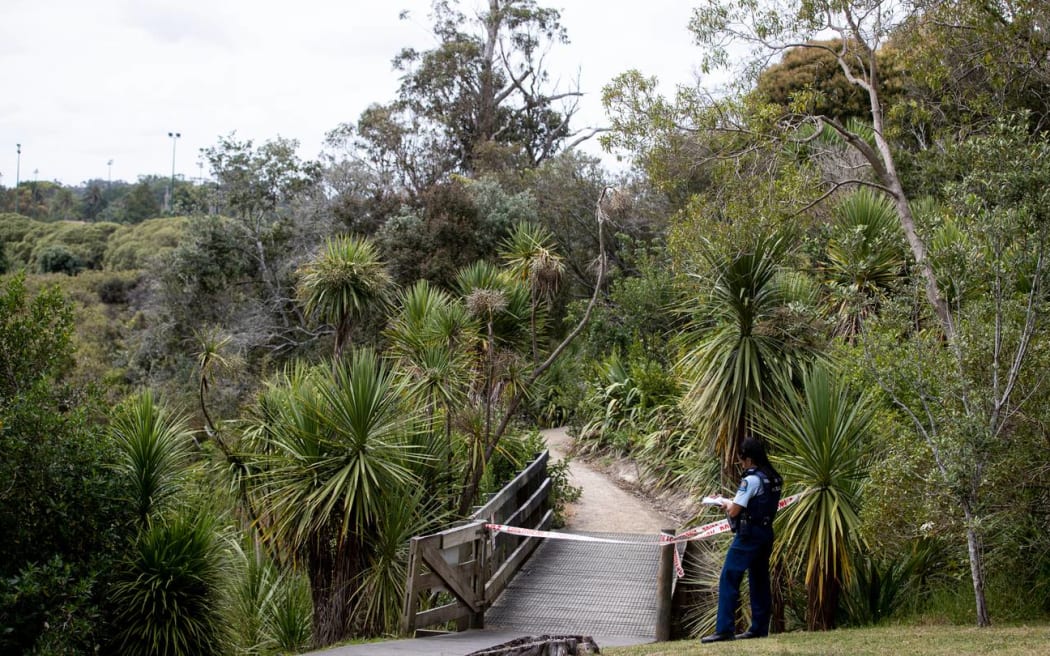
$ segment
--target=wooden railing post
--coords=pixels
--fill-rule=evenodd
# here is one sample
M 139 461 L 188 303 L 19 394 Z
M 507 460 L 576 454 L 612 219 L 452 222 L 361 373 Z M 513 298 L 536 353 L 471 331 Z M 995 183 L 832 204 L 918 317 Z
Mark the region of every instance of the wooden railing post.
M 413 537 L 410 543 L 408 570 L 401 628 L 405 635 L 417 634 L 426 627 L 454 623 L 457 630 L 483 628 L 485 611 L 498 596 L 539 543 L 541 538 L 519 536 L 505 533 L 490 539 L 484 527 L 484 523 L 496 523 L 531 529 L 546 530 L 553 519 L 549 498 L 552 483 L 547 475 L 549 452 L 545 451 L 470 517 L 470 523 L 425 536 Z M 442 605 L 420 611 L 420 595 L 436 592 L 445 592 L 455 598 Z
M 656 615 L 655 638 L 657 642 L 668 641 L 670 637 L 672 608 L 672 599 L 674 575 L 674 556 L 675 544 L 671 542 L 660 544 L 656 586 Z M 675 532 L 671 529 L 662 529 L 662 535 L 673 536 Z
M 487 549 L 488 539 L 483 529 L 479 537 L 473 544 L 474 550 L 474 573 L 473 578 L 475 599 L 478 603 L 479 611 L 473 614 L 471 618 L 470 629 L 484 629 L 484 615 L 489 601 L 485 599 L 485 585 L 487 581 Z
M 416 629 L 416 614 L 418 606 L 418 587 L 419 565 L 418 542 L 420 537 L 413 537 L 410 542 L 405 595 L 400 629 L 402 635 L 412 636 Z

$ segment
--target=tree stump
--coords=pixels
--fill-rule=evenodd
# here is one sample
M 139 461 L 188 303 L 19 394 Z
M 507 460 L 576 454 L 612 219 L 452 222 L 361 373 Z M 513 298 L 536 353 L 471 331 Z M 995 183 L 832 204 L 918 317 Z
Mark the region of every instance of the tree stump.
M 538 637 L 525 637 L 506 642 L 499 645 L 470 653 L 466 656 L 585 656 L 600 653 L 599 647 L 590 636 L 555 636 L 543 635 Z

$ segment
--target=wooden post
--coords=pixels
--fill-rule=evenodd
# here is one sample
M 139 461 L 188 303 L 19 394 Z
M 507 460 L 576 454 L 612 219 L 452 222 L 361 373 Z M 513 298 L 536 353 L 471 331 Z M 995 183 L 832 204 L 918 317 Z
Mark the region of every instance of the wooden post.
M 402 635 L 412 636 L 416 629 L 416 615 L 418 600 L 417 580 L 419 564 L 418 544 L 420 537 L 413 537 L 410 542 L 406 587 L 400 631 Z
M 471 616 L 470 629 L 484 629 L 484 615 L 489 601 L 485 597 L 485 585 L 487 581 L 486 566 L 487 566 L 486 549 L 487 538 L 485 530 L 479 527 L 479 535 L 472 544 L 474 552 L 474 565 L 473 580 L 475 597 L 479 610 Z
M 659 559 L 656 586 L 656 615 L 655 638 L 657 642 L 670 640 L 673 581 L 674 573 L 674 555 L 675 545 L 672 543 L 660 544 L 659 551 Z M 673 529 L 662 529 L 661 534 L 669 536 L 674 536 Z

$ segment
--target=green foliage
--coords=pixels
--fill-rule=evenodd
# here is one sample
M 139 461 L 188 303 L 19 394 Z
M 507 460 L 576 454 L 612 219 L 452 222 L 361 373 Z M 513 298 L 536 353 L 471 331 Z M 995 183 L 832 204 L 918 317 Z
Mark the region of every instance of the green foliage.
M 251 140 L 238 140 L 235 133 L 219 138 L 218 144 L 202 151 L 216 177 L 221 205 L 220 210 L 249 221 L 262 219 L 285 207 L 292 198 L 314 186 L 320 177 L 320 167 L 316 162 L 302 161 L 297 156 L 298 141 L 279 137 L 256 147 Z
M 360 632 L 367 635 L 392 634 L 398 632 L 405 593 L 405 587 L 408 576 L 408 558 L 409 542 L 413 536 L 439 530 L 448 522 L 448 515 L 442 512 L 439 501 L 431 497 L 432 492 L 420 485 L 399 495 L 384 495 L 382 519 L 368 539 L 365 566 L 357 581 L 354 597 L 358 602 L 356 622 Z
M 297 575 L 287 580 L 277 596 L 270 601 L 272 609 L 267 621 L 268 632 L 278 653 L 300 653 L 308 647 L 312 640 L 311 629 L 312 603 L 309 582 L 305 576 Z
M 242 311 L 247 298 L 251 297 L 258 266 L 245 244 L 245 237 L 232 220 L 218 215 L 188 218 L 183 236 L 177 246 L 159 259 L 153 274 L 160 282 L 159 299 L 163 319 L 170 319 L 160 324 L 165 333 L 144 335 L 158 340 L 178 342 L 189 337 L 195 327 L 206 325 L 231 325 L 238 311 Z M 172 355 L 173 345 L 162 344 L 154 347 Z M 156 369 L 161 362 L 148 362 L 143 365 Z
M 72 276 L 78 274 L 83 267 L 81 260 L 63 245 L 53 244 L 36 253 L 37 265 L 39 273 L 62 273 Z
M 147 268 L 158 259 L 162 259 L 172 250 L 178 246 L 190 220 L 184 217 L 150 219 L 130 225 L 122 226 L 111 235 L 107 243 L 103 263 L 104 269 L 121 271 Z
M 377 251 L 372 241 L 366 238 L 359 239 L 351 236 L 326 240 L 323 252 L 300 268 L 299 297 L 304 303 L 306 313 L 332 325 L 335 329 L 335 358 L 340 357 L 344 345 L 350 340 L 351 321 L 367 312 L 381 310 L 391 280 L 383 262 L 379 259 Z
M 121 455 L 114 468 L 129 480 L 132 495 L 130 502 L 142 526 L 169 507 L 179 490 L 179 476 L 188 464 L 190 437 L 184 418 L 170 415 L 162 408 L 156 405 L 152 393 L 147 391 L 127 401 L 123 407 L 118 409 L 111 428 Z
M 565 295 L 571 298 L 584 295 L 592 288 L 593 265 L 599 253 L 598 228 L 594 219 L 596 201 L 612 183 L 598 158 L 589 157 L 574 149 L 564 152 L 535 168 L 524 172 L 524 179 L 518 182 L 528 189 L 533 205 L 532 214 L 515 220 L 525 219 L 542 226 L 551 232 L 558 252 L 564 259 L 566 273 L 563 288 Z M 637 239 L 648 238 L 662 226 L 666 216 L 661 206 L 654 207 L 637 203 L 621 212 L 611 212 L 619 233 L 625 233 Z M 611 251 L 615 246 L 607 239 L 606 248 Z M 638 198 L 646 194 L 639 188 Z
M 531 198 L 526 194 L 509 195 L 493 180 L 470 182 L 455 177 L 452 182 L 432 186 L 421 196 L 421 208 L 403 208 L 401 213 L 391 218 L 377 233 L 376 239 L 384 257 L 390 264 L 394 279 L 405 286 L 418 279 L 424 279 L 444 287 L 450 287 L 458 270 L 478 260 L 495 260 L 500 243 L 509 233 L 515 222 L 531 218 L 534 213 Z
M 1045 98 L 1050 86 L 1050 66 L 1046 57 L 1050 46 L 1040 26 L 1048 19 L 1048 11 L 1044 3 L 1027 1 L 989 4 L 975 0 L 962 0 L 950 3 L 925 3 L 894 30 L 892 45 L 907 75 L 905 81 L 908 99 L 888 108 L 894 122 L 901 126 L 901 135 L 920 148 L 927 148 L 934 139 L 978 132 L 1004 117 L 1027 113 L 1027 128 L 1033 133 L 1044 132 L 1049 118 Z
M 121 225 L 116 223 L 42 222 L 21 216 L 7 215 L 0 222 L 0 239 L 11 268 L 26 268 L 33 271 L 48 272 L 77 273 L 85 269 L 127 270 L 144 268 L 157 257 L 166 253 L 177 245 L 187 221 L 183 218 L 157 219 L 130 225 Z
M 298 653 L 308 649 L 310 642 L 310 628 L 311 604 L 309 584 L 306 578 L 293 572 L 283 572 L 256 546 L 246 551 L 237 550 L 235 558 L 238 570 L 229 595 L 230 641 L 238 654 L 248 655 L 278 653 Z
M 7 653 L 61 654 L 90 653 L 96 650 L 101 638 L 100 612 L 94 589 L 100 584 L 95 574 L 79 574 L 74 567 L 63 561 L 61 556 L 56 555 L 43 564 L 29 563 L 15 575 L 0 577 L 0 649 Z
M 114 444 L 97 426 L 105 412 L 96 396 L 71 384 L 69 373 L 73 367 L 71 306 L 54 286 L 31 296 L 27 293 L 24 278 L 20 275 L 0 281 L 0 372 L 0 481 L 0 568 L 0 652 L 36 649 L 42 653 L 91 652 L 103 639 L 105 594 L 118 551 L 127 539 L 128 514 L 117 500 L 123 495 L 122 482 L 111 476 L 106 466 L 115 457 Z
M 494 339 L 501 345 L 527 347 L 530 338 L 528 318 L 532 307 L 529 288 L 506 271 L 484 261 L 479 261 L 460 270 L 455 281 L 455 288 L 465 301 L 469 312 L 480 322 L 490 323 Z M 534 324 L 536 330 L 544 330 L 546 316 L 541 307 Z
M 865 93 L 847 80 L 834 53 L 842 49 L 842 40 L 816 41 L 810 47 L 798 47 L 787 50 L 780 61 L 762 70 L 757 79 L 756 90 L 766 101 L 779 105 L 787 112 L 821 115 L 844 122 L 851 118 L 867 118 L 871 112 L 870 101 Z M 890 53 L 880 51 L 876 56 L 882 84 L 899 90 L 901 85 L 898 79 L 901 73 L 893 68 L 894 59 Z M 888 106 L 900 101 L 899 95 L 885 93 L 885 100 Z
M 529 223 L 518 223 L 502 245 L 500 254 L 512 275 L 529 284 L 534 299 L 542 299 L 549 302 L 556 292 L 564 269 L 561 256 L 554 250 L 553 235 L 543 227 Z
M 581 348 L 588 360 L 599 360 L 607 354 L 617 352 L 623 353 L 640 347 L 648 357 L 665 364 L 673 360 L 668 343 L 674 332 L 682 327 L 683 319 L 676 308 L 681 290 L 681 282 L 667 265 L 665 250 L 657 245 L 648 249 L 638 246 L 627 259 L 629 268 L 637 271 L 637 275 L 624 275 L 612 278 L 607 294 L 595 309 L 581 339 Z M 569 317 L 582 315 L 582 304 L 578 301 L 570 308 Z
M 530 331 L 532 339 L 532 356 L 535 364 L 539 364 L 539 349 L 538 310 L 541 303 L 549 309 L 559 288 L 564 272 L 564 265 L 561 256 L 554 250 L 553 237 L 546 229 L 527 223 L 519 223 L 502 246 L 501 256 L 509 268 L 509 274 L 528 286 L 530 294 Z
M 782 148 L 769 145 L 749 146 L 746 142 L 722 144 L 718 148 L 732 152 L 734 148 L 749 150 L 737 160 L 724 161 L 725 155 L 705 167 L 713 182 L 704 193 L 690 196 L 670 228 L 667 243 L 668 252 L 677 269 L 689 272 L 702 271 L 708 266 L 706 251 L 713 250 L 728 258 L 763 235 L 780 235 L 801 245 L 817 231 L 814 227 L 822 217 L 819 213 L 796 214 L 806 204 L 805 199 L 816 199 L 820 182 L 817 171 L 808 163 L 791 161 Z
M 738 445 L 751 425 L 758 409 L 788 392 L 806 363 L 819 355 L 821 347 L 812 328 L 811 312 L 814 305 L 814 290 L 798 283 L 797 277 L 784 274 L 782 267 L 789 243 L 785 237 L 757 238 L 728 257 L 710 248 L 704 251 L 709 267 L 709 285 L 698 303 L 688 299 L 682 307 L 694 318 L 694 324 L 684 336 L 684 354 L 680 365 L 688 385 L 683 399 L 690 417 L 702 425 L 701 442 L 708 444 L 728 469 L 734 460 Z
M 571 422 L 584 399 L 586 391 L 584 376 L 585 364 L 580 357 L 578 348 L 573 344 L 565 351 L 565 356 L 556 360 L 544 374 L 536 381 L 535 388 L 525 401 L 530 415 L 539 427 L 553 427 L 566 425 Z
M 374 541 L 389 533 L 397 516 L 388 505 L 395 499 L 406 507 L 405 498 L 418 484 L 413 472 L 422 457 L 409 439 L 416 429 L 416 418 L 401 401 L 401 388 L 386 366 L 370 351 L 355 351 L 347 360 L 336 362 L 333 368 L 293 369 L 271 384 L 259 402 L 245 438 L 253 470 L 258 472 L 249 482 L 260 511 L 272 519 L 265 534 L 290 557 L 302 560 L 307 566 L 314 601 L 313 632 L 315 644 L 322 645 L 346 637 L 354 627 L 369 635 L 391 629 L 385 624 L 394 595 L 384 595 L 382 609 L 376 610 L 356 587 L 369 570 L 367 560 L 375 556 Z M 418 519 L 422 510 L 414 505 L 406 510 Z M 383 574 L 384 581 L 397 578 Z
M 125 222 L 135 224 L 161 215 L 161 204 L 158 198 L 158 190 L 152 187 L 148 180 L 142 180 L 133 186 L 129 193 L 123 198 L 121 215 Z
M 780 406 L 759 420 L 758 429 L 775 449 L 771 458 L 785 481 L 785 494 L 804 493 L 802 497 L 778 516 L 778 544 L 775 551 L 783 556 L 790 572 L 803 572 L 809 599 L 807 623 L 810 629 L 833 629 L 841 589 L 853 579 L 855 567 L 853 559 L 862 546 L 859 540 L 861 487 L 866 475 L 865 444 L 870 439 L 871 405 L 867 397 L 858 397 L 836 380 L 832 372 L 819 366 L 805 373 L 801 392 L 787 395 Z
M 169 656 L 221 654 L 227 628 L 223 623 L 221 593 L 223 546 L 217 533 L 215 521 L 204 516 L 193 517 L 180 513 L 172 517 L 149 522 L 143 529 L 121 571 L 120 579 L 114 588 L 115 601 L 120 609 L 114 643 L 120 653 L 148 655 L 161 654 Z
M 8 213 L 2 213 L 0 216 L 0 242 L 7 244 L 9 248 L 13 248 L 13 244 L 19 243 L 24 241 L 27 235 L 31 233 L 39 224 L 39 222 L 20 214 Z M 8 257 L 14 257 L 16 251 L 12 250 L 8 253 Z
M 836 334 L 850 339 L 861 331 L 865 318 L 877 310 L 880 301 L 884 294 L 893 289 L 902 275 L 906 259 L 898 216 L 890 198 L 864 188 L 845 197 L 836 207 L 826 250 L 826 262 L 822 271 L 831 290 L 832 310 L 837 318 Z
M 935 571 L 944 555 L 940 546 L 934 541 L 926 540 L 915 543 L 910 554 L 901 560 L 886 560 L 881 562 L 870 553 L 862 554 L 854 566 L 854 574 L 844 592 L 843 605 L 847 623 L 851 625 L 877 624 L 890 618 L 909 602 L 915 603 L 925 596 L 920 588 L 928 576 Z
M 496 168 L 505 161 L 522 159 L 533 166 L 556 153 L 562 141 L 569 136 L 568 119 L 572 116 L 559 110 L 553 100 L 560 96 L 547 86 L 549 73 L 545 68 L 542 54 L 553 44 L 567 41 L 558 10 L 541 6 L 534 0 L 503 0 L 469 16 L 460 11 L 458 2 L 438 1 L 432 2 L 432 30 L 437 46 L 424 52 L 405 47 L 394 60 L 394 66 L 403 74 L 396 109 L 420 123 L 419 131 L 433 131 L 441 136 L 433 145 L 435 156 L 448 156 L 450 169 L 465 172 Z
M 610 449 L 623 455 L 631 453 L 639 444 L 653 414 L 677 402 L 681 390 L 678 382 L 664 365 L 634 350 L 624 358 L 614 353 L 602 361 L 598 381 L 581 414 L 592 418 L 581 427 L 577 440 L 591 453 Z
M 0 236 L 0 240 L 6 243 L 13 261 L 27 268 L 43 272 L 58 271 L 73 274 L 81 268 L 101 269 L 109 237 L 120 227 L 112 223 L 102 223 L 90 224 L 72 221 L 42 222 L 21 220 L 8 228 L 10 237 Z
M 70 348 L 73 317 L 71 309 L 56 286 L 52 287 L 31 299 L 27 298 L 24 274 L 4 280 L 0 300 L 0 360 L 3 364 L 3 374 L 0 378 L 0 398 L 5 406 L 18 398 L 19 394 L 27 391 L 40 382 L 58 378 L 67 371 L 73 362 Z

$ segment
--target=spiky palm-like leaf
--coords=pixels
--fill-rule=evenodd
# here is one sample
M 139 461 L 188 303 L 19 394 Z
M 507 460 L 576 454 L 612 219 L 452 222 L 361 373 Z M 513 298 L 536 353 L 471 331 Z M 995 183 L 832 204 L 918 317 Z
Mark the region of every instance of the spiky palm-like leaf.
M 863 187 L 848 196 L 835 208 L 836 217 L 827 248 L 827 261 L 825 273 L 833 291 L 834 312 L 838 318 L 838 333 L 850 339 L 860 332 L 864 320 L 877 306 L 880 297 L 900 279 L 906 260 L 903 237 L 896 209 L 888 197 Z
M 417 484 L 412 470 L 422 456 L 407 437 L 416 429 L 413 411 L 402 403 L 403 393 L 393 376 L 372 351 L 357 350 L 345 361 L 336 363 L 332 372 L 322 368 L 293 370 L 270 389 L 251 430 L 250 444 L 256 445 L 258 474 L 253 481 L 277 543 L 288 547 L 295 557 L 306 561 L 314 602 L 314 640 L 319 646 L 347 636 L 361 610 L 352 588 L 368 556 L 369 541 L 385 523 L 385 504 L 391 496 L 400 497 Z
M 565 270 L 563 259 L 554 249 L 554 238 L 552 233 L 544 227 L 525 222 L 517 224 L 513 232 L 502 244 L 501 255 L 514 277 L 528 284 L 535 301 L 543 300 L 549 302 L 557 290 Z
M 132 398 L 119 408 L 113 421 L 112 432 L 119 449 L 119 461 L 114 467 L 132 481 L 132 502 L 140 522 L 144 525 L 157 510 L 165 507 L 179 489 L 180 475 L 187 463 L 191 438 L 185 418 L 171 414 L 156 404 L 152 392 L 146 391 Z
M 791 571 L 804 572 L 809 600 L 809 626 L 814 629 L 833 628 L 840 589 L 853 575 L 853 554 L 858 552 L 860 536 L 859 502 L 861 486 L 866 476 L 864 449 L 872 419 L 871 405 L 864 396 L 858 398 L 825 367 L 818 365 L 804 375 L 802 391 L 786 397 L 775 410 L 761 415 L 757 429 L 774 447 L 774 462 L 785 481 L 785 494 L 803 492 L 804 496 L 778 516 L 778 539 L 775 557 L 784 557 Z
M 277 593 L 269 599 L 269 610 L 266 616 L 266 631 L 270 644 L 274 645 L 279 653 L 304 653 L 311 643 L 311 618 L 312 606 L 309 583 L 304 575 L 284 576 Z
M 377 519 L 381 495 L 407 486 L 412 479 L 407 462 L 415 458 L 404 439 L 409 423 L 399 403 L 399 392 L 389 372 L 371 351 L 355 351 L 348 362 L 337 365 L 332 375 L 319 369 L 288 379 L 288 394 L 278 394 L 275 421 L 267 430 L 272 453 L 265 458 L 263 481 L 267 490 L 264 502 L 273 512 L 278 532 L 297 545 L 303 545 L 314 535 L 334 525 L 340 534 L 360 529 Z
M 565 267 L 562 257 L 554 251 L 554 237 L 547 228 L 526 222 L 517 224 L 514 231 L 503 243 L 501 255 L 510 267 L 512 275 L 526 284 L 530 291 L 530 325 L 532 341 L 533 362 L 538 362 L 539 355 L 538 330 L 538 314 L 540 302 L 551 303 L 557 291 L 565 271 Z
M 531 307 L 530 293 L 528 287 L 508 273 L 487 262 L 479 261 L 462 269 L 457 276 L 456 284 L 457 290 L 465 300 L 478 295 L 478 292 L 491 292 L 498 293 L 502 299 L 498 307 L 486 298 L 480 298 L 476 311 L 483 312 L 492 309 L 492 316 L 477 314 L 473 314 L 479 321 L 486 322 L 491 318 L 495 338 L 499 344 L 516 345 L 524 345 L 528 343 L 528 330 Z M 542 327 L 544 318 L 541 311 L 537 317 L 537 328 Z
M 907 558 L 881 562 L 871 552 L 861 555 L 859 564 L 855 568 L 855 574 L 850 585 L 845 589 L 844 602 L 848 623 L 854 625 L 877 624 L 893 615 L 914 593 L 918 584 L 933 568 L 943 566 L 943 547 L 932 541 L 919 540 Z
M 237 654 L 271 654 L 276 650 L 282 653 L 299 653 L 309 647 L 311 604 L 308 583 L 304 577 L 291 571 L 282 572 L 260 547 L 255 546 L 246 551 L 237 548 L 236 559 L 240 571 L 229 595 L 230 603 L 229 619 L 232 641 L 237 647 Z
M 727 257 L 709 250 L 705 254 L 712 273 L 712 281 L 699 310 L 692 313 L 701 319 L 684 337 L 685 354 L 680 363 L 688 385 L 683 401 L 689 417 L 700 425 L 709 437 L 711 448 L 720 455 L 725 471 L 730 470 L 739 443 L 748 427 L 753 409 L 789 390 L 803 363 L 817 356 L 802 325 L 786 331 L 785 313 L 791 313 L 792 289 L 801 289 L 794 277 L 781 275 L 780 262 L 784 252 L 784 241 L 780 239 L 759 239 L 752 248 Z
M 253 548 L 247 552 L 235 546 L 235 561 L 238 570 L 236 579 L 231 588 L 229 599 L 230 608 L 228 616 L 232 640 L 238 645 L 238 652 L 242 654 L 262 654 L 267 650 L 269 641 L 265 631 L 267 609 L 280 584 L 281 576 L 276 566 L 269 560 L 261 549 Z
M 436 317 L 441 310 L 451 304 L 453 300 L 447 292 L 433 287 L 425 280 L 419 280 L 412 286 L 398 294 L 394 304 L 398 309 L 385 333 L 391 343 L 391 350 L 396 357 L 410 357 L 421 349 L 427 343 L 437 339 Z
M 335 352 L 337 359 L 349 338 L 350 322 L 376 305 L 384 302 L 386 291 L 391 283 L 391 278 L 379 256 L 375 246 L 370 239 L 351 236 L 341 236 L 327 240 L 323 252 L 314 260 L 304 265 L 300 270 L 299 294 L 308 314 L 315 315 L 335 327 Z
M 383 514 L 384 520 L 370 540 L 368 562 L 358 581 L 356 596 L 360 601 L 359 621 L 366 626 L 366 633 L 373 634 L 392 633 L 398 630 L 407 577 L 408 547 L 412 536 L 436 529 L 449 518 L 443 514 L 437 501 L 429 497 L 429 491 L 420 487 L 401 496 L 386 496 Z
M 222 653 L 226 630 L 222 622 L 220 583 L 221 579 L 222 544 L 217 535 L 215 522 L 209 518 L 177 516 L 169 520 L 152 522 L 142 531 L 114 589 L 115 602 L 120 610 L 115 626 L 119 627 L 117 641 L 119 653 L 133 655 L 191 656 Z

